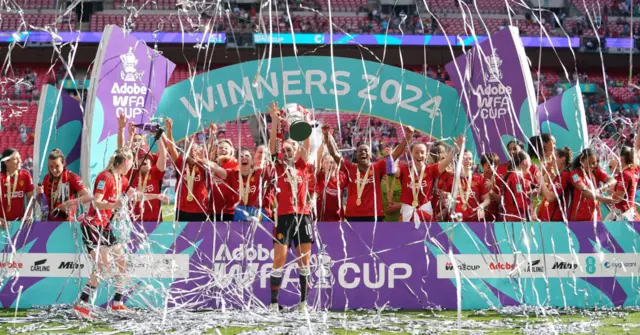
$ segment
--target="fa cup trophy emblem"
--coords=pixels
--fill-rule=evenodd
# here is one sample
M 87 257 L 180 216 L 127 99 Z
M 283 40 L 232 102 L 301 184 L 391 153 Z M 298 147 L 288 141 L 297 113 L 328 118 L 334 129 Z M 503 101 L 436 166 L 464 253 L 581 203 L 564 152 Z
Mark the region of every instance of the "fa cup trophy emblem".
M 122 62 L 123 69 L 120 74 L 122 79 L 126 82 L 134 82 L 142 77 L 144 71 L 138 72 L 136 68 L 138 61 L 133 51 L 131 46 L 128 53 L 120 55 L 121 62 Z
M 504 78 L 500 68 L 503 61 L 498 57 L 496 53 L 497 49 L 493 49 L 490 55 L 486 59 L 488 69 L 485 75 L 485 79 L 489 82 L 500 82 Z

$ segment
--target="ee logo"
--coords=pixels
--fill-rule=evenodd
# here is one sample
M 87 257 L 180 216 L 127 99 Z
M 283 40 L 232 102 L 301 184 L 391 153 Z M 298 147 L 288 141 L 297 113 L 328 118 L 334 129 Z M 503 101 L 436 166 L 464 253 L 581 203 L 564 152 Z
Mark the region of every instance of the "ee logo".
M 596 261 L 594 257 L 592 256 L 588 256 L 586 259 L 586 272 L 589 274 L 594 274 L 596 271 Z

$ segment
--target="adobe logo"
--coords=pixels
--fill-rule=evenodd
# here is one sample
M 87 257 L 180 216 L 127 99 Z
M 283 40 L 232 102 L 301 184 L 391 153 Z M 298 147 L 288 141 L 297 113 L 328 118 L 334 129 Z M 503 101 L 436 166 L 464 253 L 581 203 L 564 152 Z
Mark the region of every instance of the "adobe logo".
M 511 263 L 507 263 L 497 262 L 496 263 L 492 262 L 489 266 L 490 270 L 512 270 L 516 268 L 516 265 Z

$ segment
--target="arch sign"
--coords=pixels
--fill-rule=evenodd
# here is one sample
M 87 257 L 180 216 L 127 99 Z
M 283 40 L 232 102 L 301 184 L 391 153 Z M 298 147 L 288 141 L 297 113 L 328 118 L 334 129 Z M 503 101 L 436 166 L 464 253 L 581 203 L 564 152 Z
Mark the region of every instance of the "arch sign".
M 467 129 L 467 119 L 455 89 L 422 75 L 395 67 L 372 62 L 340 57 L 305 56 L 276 58 L 270 60 L 246 62 L 218 69 L 178 83 L 166 89 L 160 102 L 157 115 L 173 118 L 176 139 L 195 132 L 210 121 L 219 123 L 266 112 L 270 101 L 276 101 L 282 106 L 286 103 L 298 103 L 310 109 L 335 109 L 341 112 L 357 112 L 412 126 L 418 130 L 435 137 L 446 138 L 456 136 Z

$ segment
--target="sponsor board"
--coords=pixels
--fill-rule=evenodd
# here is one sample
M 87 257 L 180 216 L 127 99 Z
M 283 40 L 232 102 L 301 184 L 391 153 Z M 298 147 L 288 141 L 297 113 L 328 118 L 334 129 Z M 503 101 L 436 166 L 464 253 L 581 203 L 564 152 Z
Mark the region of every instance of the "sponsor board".
M 72 276 L 88 277 L 92 269 L 91 261 L 86 254 L 25 253 L 20 255 L 13 261 L 0 262 L 0 272 L 6 272 L 7 276 L 22 277 L 60 277 L 64 278 Z M 184 254 L 151 254 L 147 255 L 141 254 L 127 255 L 127 265 L 129 273 L 135 278 L 188 278 L 189 256 Z M 0 259 L 10 259 L 11 254 L 0 254 Z
M 602 277 L 638 277 L 640 260 L 636 254 L 627 253 L 625 254 L 533 254 L 529 255 L 519 254 L 477 255 L 454 255 L 461 277 L 474 278 L 545 278 Z M 453 270 L 453 263 L 448 255 L 437 255 L 437 270 L 439 279 L 455 278 L 456 274 Z

